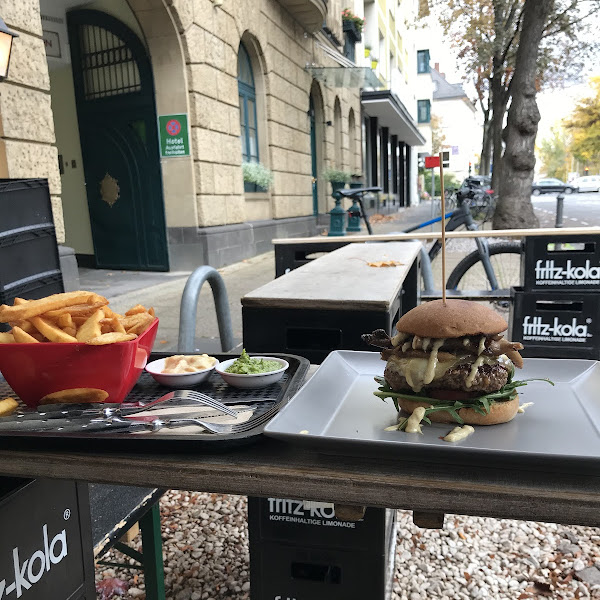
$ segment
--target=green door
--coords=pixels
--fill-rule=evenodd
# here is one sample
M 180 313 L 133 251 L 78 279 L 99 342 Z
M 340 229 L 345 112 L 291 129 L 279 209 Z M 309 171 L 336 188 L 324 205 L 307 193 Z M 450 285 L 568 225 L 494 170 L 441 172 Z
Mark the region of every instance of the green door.
M 68 22 L 78 119 L 90 219 L 97 266 L 103 268 L 164 271 L 169 269 L 153 82 L 150 63 L 145 47 L 133 31 L 116 19 L 101 12 L 90 10 L 79 10 L 68 13 Z
M 310 120 L 310 126 L 311 158 L 312 180 L 313 211 L 314 216 L 318 214 L 318 186 L 317 179 L 318 175 L 317 158 L 316 132 L 315 111 L 313 99 L 311 94 L 309 108 Z

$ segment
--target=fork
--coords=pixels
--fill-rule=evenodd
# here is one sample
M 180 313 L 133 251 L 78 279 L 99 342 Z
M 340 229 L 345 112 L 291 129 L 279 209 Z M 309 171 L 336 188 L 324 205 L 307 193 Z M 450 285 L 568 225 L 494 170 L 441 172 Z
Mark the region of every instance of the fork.
M 144 411 L 152 407 L 163 403 L 172 399 L 184 399 L 191 400 L 215 409 L 233 417 L 237 417 L 238 413 L 234 409 L 230 408 L 221 402 L 203 393 L 192 390 L 175 390 L 164 395 L 157 399 L 142 406 L 135 408 L 130 414 L 133 418 L 137 412 Z M 104 413 L 104 417 L 111 417 L 119 414 L 119 408 L 115 409 L 107 409 Z
M 157 418 L 150 421 L 137 421 L 115 416 L 109 419 L 95 420 L 77 427 L 62 428 L 63 432 L 88 431 L 109 433 L 115 430 L 122 429 L 131 432 L 139 429 L 154 432 L 166 428 L 173 428 L 197 425 L 212 433 L 219 434 L 235 434 L 247 432 L 267 422 L 279 411 L 280 405 L 276 404 L 266 411 L 242 423 L 234 424 L 222 424 L 210 422 L 199 418 L 173 418 L 164 420 Z

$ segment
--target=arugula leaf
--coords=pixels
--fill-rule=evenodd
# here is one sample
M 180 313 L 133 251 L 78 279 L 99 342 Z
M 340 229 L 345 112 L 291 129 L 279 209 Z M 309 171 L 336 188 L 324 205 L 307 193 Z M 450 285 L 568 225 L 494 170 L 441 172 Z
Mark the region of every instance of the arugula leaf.
M 458 413 L 461 408 L 470 408 L 482 415 L 488 415 L 493 404 L 513 400 L 517 393 L 517 388 L 526 385 L 531 381 L 544 381 L 554 386 L 553 382 L 546 378 L 534 378 L 513 381 L 514 367 L 512 368 L 506 384 L 498 391 L 485 394 L 476 398 L 460 401 L 450 402 L 406 391 L 397 392 L 392 389 L 383 377 L 375 377 L 375 381 L 380 385 L 379 389 L 374 394 L 385 402 L 387 398 L 391 398 L 397 411 L 400 412 L 398 398 L 404 398 L 416 401 L 428 403 L 430 407 L 426 408 L 423 420 L 431 424 L 428 415 L 434 412 L 448 412 L 455 421 L 460 424 L 465 423 Z M 399 422 L 397 430 L 404 430 L 408 421 L 408 417 Z

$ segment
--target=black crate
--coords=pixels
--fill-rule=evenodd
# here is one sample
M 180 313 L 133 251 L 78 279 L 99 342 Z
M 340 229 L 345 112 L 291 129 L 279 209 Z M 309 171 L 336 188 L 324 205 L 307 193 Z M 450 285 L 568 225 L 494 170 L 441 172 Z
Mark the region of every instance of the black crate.
M 242 306 L 244 346 L 248 352 L 259 353 L 277 352 L 294 354 L 302 356 L 314 363 L 321 363 L 332 350 L 373 350 L 361 338 L 362 334 L 381 328 L 390 333 L 401 312 L 400 298 L 389 312 L 381 311 L 363 311 L 279 308 Z
M 2 217 L 0 221 L 0 233 L 31 225 L 42 224 L 53 226 L 53 216 L 47 179 L 0 179 L 0 213 Z
M 525 357 L 600 359 L 600 307 L 597 294 L 592 292 L 526 291 L 520 288 L 514 288 L 509 336 L 512 341 L 520 342 L 525 346 L 521 353 Z
M 328 503 L 276 498 L 264 498 L 248 497 L 248 525 L 250 538 L 265 541 L 293 543 L 303 546 L 364 550 L 368 549 L 377 554 L 383 554 L 389 543 L 390 535 L 395 535 L 395 511 L 368 507 L 362 520 L 356 521 L 345 521 L 335 517 L 333 503 Z
M 22 597 L 28 600 L 91 600 L 95 599 L 94 572 L 89 505 L 86 485 L 68 481 L 39 480 L 3 480 L 0 487 L 0 590 L 7 598 Z
M 376 554 L 364 551 L 334 550 L 274 542 L 262 542 L 259 548 L 250 544 L 250 552 L 251 600 L 388 600 L 391 596 L 393 579 L 395 546 L 393 543 L 385 554 Z
M 524 290 L 574 290 L 600 291 L 600 236 L 594 235 L 530 236 L 525 239 L 525 247 L 522 259 L 522 281 Z
M 299 600 L 384 600 L 390 597 L 395 555 L 396 531 L 396 510 L 367 508 L 363 519 L 355 522 L 335 519 L 332 503 L 270 498 L 249 498 L 248 504 L 251 586 L 251 600 L 293 599 Z
M 27 299 L 38 299 L 52 294 L 64 292 L 64 288 L 61 270 L 56 270 L 49 271 L 13 282 L 5 286 L 0 286 L 0 304 L 12 304 L 16 296 Z M 10 328 L 9 324 L 0 323 L 0 331 L 8 331 Z
M 0 288 L 15 282 L 16 279 L 21 280 L 45 272 L 59 269 L 60 265 L 58 250 L 54 227 L 52 224 L 37 224 L 0 233 Z

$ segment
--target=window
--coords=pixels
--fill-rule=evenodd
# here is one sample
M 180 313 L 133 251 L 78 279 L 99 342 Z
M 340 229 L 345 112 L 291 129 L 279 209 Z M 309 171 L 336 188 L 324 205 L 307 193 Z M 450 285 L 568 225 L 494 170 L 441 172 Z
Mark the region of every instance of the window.
M 430 73 L 430 57 L 429 50 L 419 50 L 417 53 L 417 73 L 419 74 Z
M 431 106 L 430 100 L 426 99 L 426 100 L 417 100 L 418 118 L 418 123 L 429 123 L 431 119 L 430 110 L 430 104 Z
M 353 62 L 356 62 L 355 53 L 355 45 L 356 43 L 355 38 L 346 32 L 344 35 L 344 47 L 343 52 L 344 56 Z
M 249 55 L 242 42 L 239 47 L 238 58 L 238 88 L 240 112 L 240 123 L 242 148 L 243 162 L 259 162 L 256 102 L 256 93 L 253 72 Z M 251 183 L 245 182 L 245 192 L 255 192 L 259 190 L 256 185 Z

